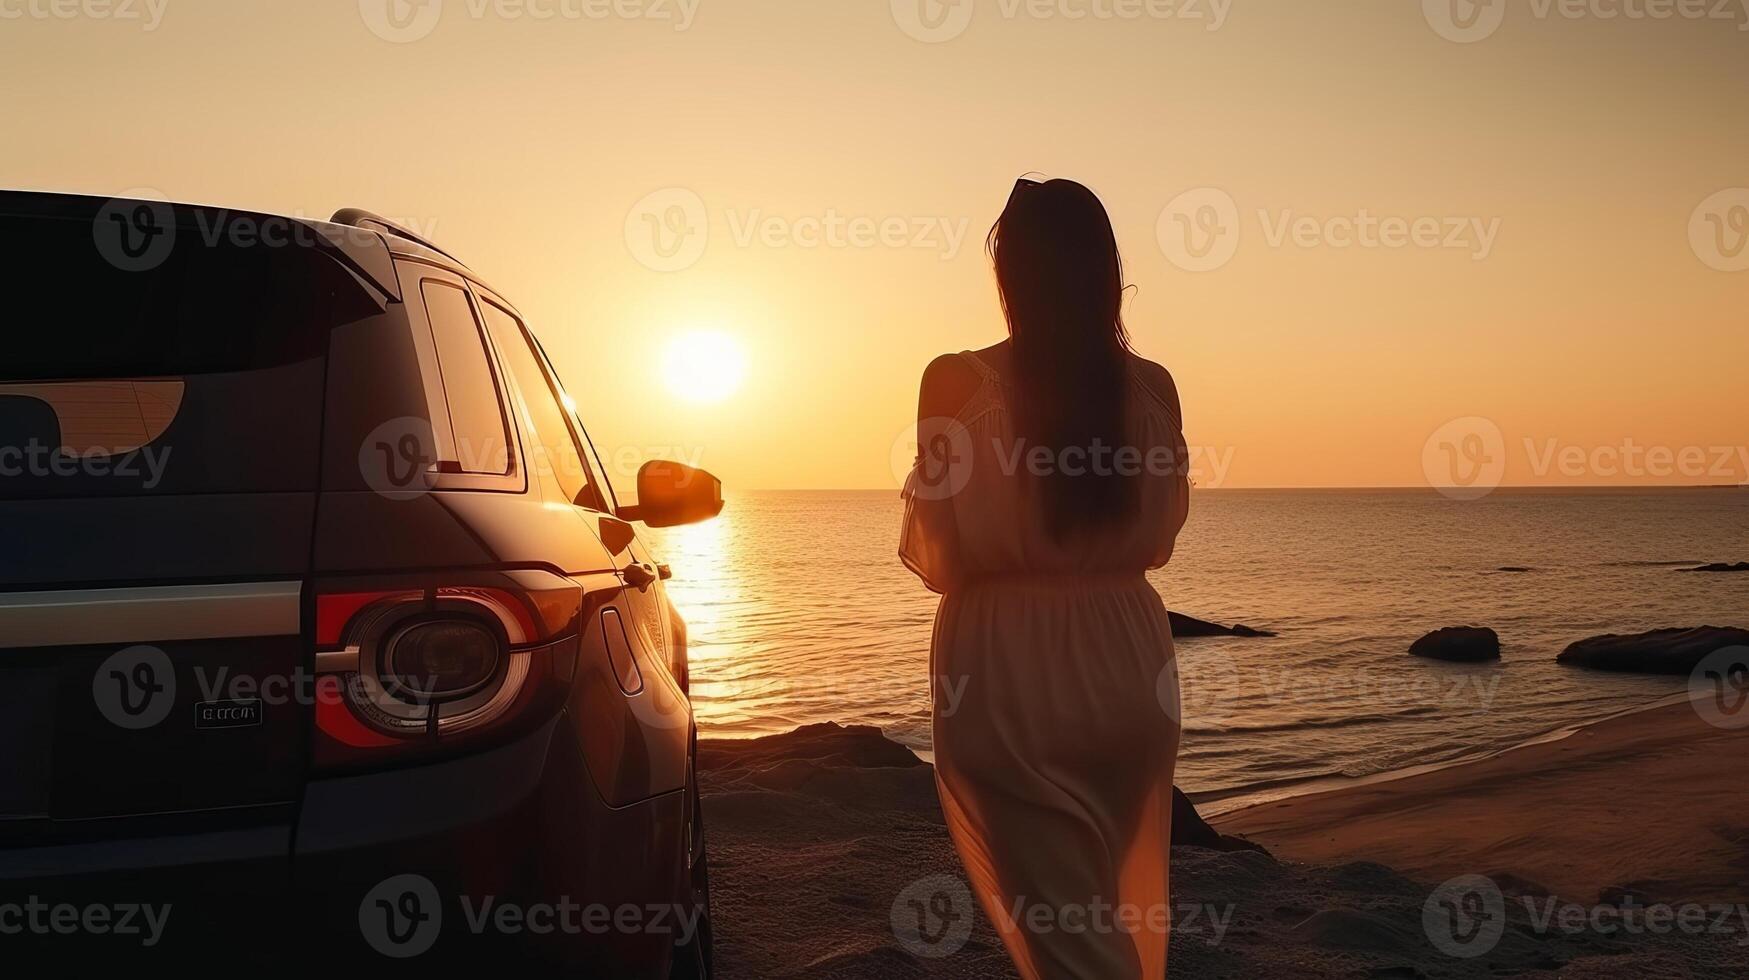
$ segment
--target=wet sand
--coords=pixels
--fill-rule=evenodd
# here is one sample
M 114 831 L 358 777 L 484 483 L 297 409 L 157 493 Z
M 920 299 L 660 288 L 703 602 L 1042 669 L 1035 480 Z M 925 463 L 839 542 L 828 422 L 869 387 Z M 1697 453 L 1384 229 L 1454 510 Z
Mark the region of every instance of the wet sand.
M 1368 859 L 1435 882 L 1464 874 L 1512 874 L 1573 902 L 1594 902 L 1603 890 L 1625 887 L 1659 901 L 1749 901 L 1749 727 L 1730 731 L 1710 724 L 1687 702 L 1599 721 L 1558 740 L 1527 744 L 1476 762 L 1241 809 L 1210 819 L 1221 831 L 1254 838 L 1283 858 L 1325 864 Z
M 1174 847 L 1170 977 L 1532 977 L 1661 978 L 1735 976 L 1749 960 L 1749 916 L 1704 934 L 1563 930 L 1538 919 L 1557 899 L 1541 897 L 1549 888 L 1586 905 L 1613 884 L 1695 901 L 1749 902 L 1743 831 L 1749 824 L 1749 737 L 1689 721 L 1682 706 L 1602 723 L 1559 742 L 1523 747 L 1482 762 L 1240 810 L 1213 820 L 1220 831 L 1253 836 L 1274 854 Z M 954 893 L 964 876 L 942 823 L 930 767 L 873 729 L 822 725 L 760 740 L 700 743 L 719 972 L 727 978 L 1014 977 L 990 923 Z M 1496 875 L 1505 922 L 1499 938 L 1476 956 L 1454 956 L 1425 916 L 1442 882 L 1455 874 Z

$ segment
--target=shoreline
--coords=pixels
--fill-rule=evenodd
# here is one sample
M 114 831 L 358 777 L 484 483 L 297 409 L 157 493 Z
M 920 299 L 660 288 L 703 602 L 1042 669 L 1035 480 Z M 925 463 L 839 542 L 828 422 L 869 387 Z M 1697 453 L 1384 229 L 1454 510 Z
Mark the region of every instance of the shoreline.
M 1433 881 L 1478 874 L 1521 883 L 1531 890 L 1578 902 L 1596 902 L 1621 891 L 1668 902 L 1742 900 L 1749 895 L 1749 786 L 1731 777 L 1749 745 L 1749 728 L 1728 729 L 1707 723 L 1686 692 L 1642 708 L 1556 731 L 1476 759 L 1397 772 L 1206 815 L 1218 830 L 1258 841 L 1280 857 L 1324 865 L 1364 859 Z
M 1213 790 L 1184 791 L 1203 818 L 1211 820 L 1260 806 L 1322 794 L 1349 791 L 1483 763 L 1515 751 L 1573 737 L 1591 727 L 1689 702 L 1692 694 L 1683 690 L 1653 700 L 1515 740 L 1499 747 L 1436 762 L 1381 771 L 1358 776 L 1324 775 L 1301 777 L 1274 783 L 1255 783 Z M 800 725 L 786 730 L 743 734 L 701 734 L 701 741 L 723 746 L 743 745 L 764 740 L 790 737 L 810 726 Z M 898 743 L 882 730 L 882 735 L 926 765 L 934 766 L 934 751 Z
M 1259 784 L 1208 791 L 1186 793 L 1204 816 L 1211 819 L 1274 803 L 1328 793 L 1349 791 L 1487 762 L 1512 752 L 1570 738 L 1592 727 L 1690 702 L 1693 695 L 1683 691 L 1581 722 L 1570 723 L 1496 748 L 1437 762 L 1399 768 L 1358 776 L 1328 775 L 1306 777 L 1275 784 Z
M 1749 888 L 1749 785 L 1729 778 L 1749 743 L 1749 730 L 1709 727 L 1682 696 L 1549 732 L 1481 758 L 1345 781 L 1345 785 L 1206 816 L 1213 831 L 1261 844 L 1265 851 L 1218 847 L 1232 841 L 1181 841 L 1172 847 L 1172 977 L 1355 975 L 1465 978 L 1586 976 L 1609 980 L 1716 975 L 1740 960 L 1749 924 Z M 964 875 L 940 814 L 932 767 L 873 727 L 824 723 L 762 738 L 700 739 L 699 769 L 712 866 L 718 965 L 724 976 L 821 978 L 1014 977 L 995 931 L 967 894 L 953 898 Z M 1623 935 L 1539 926 L 1531 896 L 1557 897 L 1578 907 L 1639 902 L 1739 902 L 1743 928 L 1726 935 Z M 1466 874 L 1486 876 L 1507 896 L 1507 929 L 1496 950 L 1480 958 L 1454 958 L 1427 924 L 1424 908 L 1445 882 Z M 908 928 L 921 906 L 941 911 L 941 922 L 971 920 L 949 947 L 922 946 Z

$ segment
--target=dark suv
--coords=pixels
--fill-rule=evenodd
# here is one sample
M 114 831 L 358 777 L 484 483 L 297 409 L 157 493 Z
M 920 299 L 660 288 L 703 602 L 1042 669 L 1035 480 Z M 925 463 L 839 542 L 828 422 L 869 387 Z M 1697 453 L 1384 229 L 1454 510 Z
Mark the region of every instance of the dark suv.
M 721 484 L 700 470 L 656 461 L 638 472 L 636 502 L 619 501 L 552 365 L 514 306 L 452 257 L 383 219 L 352 210 L 323 222 L 155 202 L 0 192 L 0 261 L 8 303 L 0 356 L 0 962 L 212 957 L 219 948 L 266 965 L 403 965 L 420 974 L 479 956 L 559 962 L 586 976 L 705 976 L 710 962 L 708 887 L 697 791 L 684 626 L 633 523 L 666 526 L 707 519 L 722 509 Z

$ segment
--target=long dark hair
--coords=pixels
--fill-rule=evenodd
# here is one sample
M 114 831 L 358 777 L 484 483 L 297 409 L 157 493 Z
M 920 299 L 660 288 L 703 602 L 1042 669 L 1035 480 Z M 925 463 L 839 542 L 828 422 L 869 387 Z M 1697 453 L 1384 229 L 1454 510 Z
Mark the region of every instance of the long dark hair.
M 1114 465 L 1114 453 L 1126 442 L 1125 413 L 1130 342 L 1120 313 L 1125 285 L 1120 255 L 1107 211 L 1093 192 L 1082 184 L 1062 179 L 1039 182 L 1021 179 L 987 239 L 1014 353 L 1016 395 L 1009 406 L 1025 453 L 1040 445 L 1052 449 L 1057 464 L 1034 476 L 1045 516 L 1055 536 L 1112 524 L 1134 512 L 1137 505 L 1136 474 Z M 1064 473 L 1064 450 L 1084 451 L 1078 474 Z M 1104 447 L 1104 465 L 1095 465 L 1097 447 Z

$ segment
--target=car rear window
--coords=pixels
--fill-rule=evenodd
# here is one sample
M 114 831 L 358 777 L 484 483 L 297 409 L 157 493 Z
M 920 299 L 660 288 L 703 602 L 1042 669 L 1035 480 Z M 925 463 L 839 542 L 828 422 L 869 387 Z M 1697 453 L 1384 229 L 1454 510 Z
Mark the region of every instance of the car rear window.
M 340 266 L 311 246 L 288 243 L 241 246 L 203 232 L 202 226 L 177 227 L 172 245 L 143 263 L 116 259 L 97 222 L 77 218 L 0 214 L 0 329 L 5 337 L 0 364 L 0 499 L 311 490 L 316 486 L 327 331 L 336 321 L 366 314 L 357 285 Z
M 503 474 L 509 471 L 508 434 L 485 343 L 466 293 L 458 286 L 436 280 L 422 280 L 421 288 L 438 355 L 461 472 L 481 474 Z

